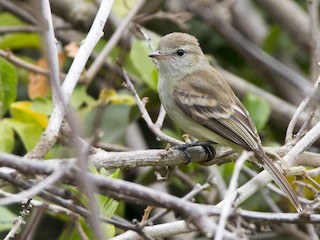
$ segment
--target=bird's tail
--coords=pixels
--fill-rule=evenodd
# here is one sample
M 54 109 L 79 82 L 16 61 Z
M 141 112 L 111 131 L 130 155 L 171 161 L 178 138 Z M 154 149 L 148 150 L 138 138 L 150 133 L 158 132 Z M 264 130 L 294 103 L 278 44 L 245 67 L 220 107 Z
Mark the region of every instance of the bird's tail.
M 285 177 L 272 161 L 266 154 L 262 149 L 261 151 L 255 152 L 256 157 L 262 165 L 264 169 L 268 172 L 276 183 L 284 192 L 288 198 L 292 203 L 299 213 L 303 210 L 297 196 L 295 192 Z

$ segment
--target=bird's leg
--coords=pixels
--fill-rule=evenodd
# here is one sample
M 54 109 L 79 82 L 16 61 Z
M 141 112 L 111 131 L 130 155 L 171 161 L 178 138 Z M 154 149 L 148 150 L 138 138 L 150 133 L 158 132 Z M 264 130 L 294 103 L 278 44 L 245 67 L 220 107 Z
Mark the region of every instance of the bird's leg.
M 183 144 L 173 147 L 173 149 L 177 149 L 183 152 L 185 155 L 187 159 L 187 163 L 189 163 L 191 161 L 191 157 L 188 151 L 186 150 L 189 148 L 200 146 L 204 149 L 207 157 L 207 161 L 211 160 L 215 155 L 216 153 L 215 149 L 211 145 L 215 143 L 211 141 L 195 141 L 197 142 Z

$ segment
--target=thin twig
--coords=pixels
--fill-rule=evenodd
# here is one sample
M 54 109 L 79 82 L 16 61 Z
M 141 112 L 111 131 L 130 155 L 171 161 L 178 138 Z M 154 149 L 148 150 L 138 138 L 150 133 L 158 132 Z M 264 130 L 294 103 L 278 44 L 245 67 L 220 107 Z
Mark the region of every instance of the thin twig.
M 319 36 L 318 31 L 318 0 L 306 0 L 308 8 L 310 21 L 310 31 L 311 29 L 310 36 L 310 45 L 311 65 L 311 77 L 312 81 L 316 81 L 319 74 L 320 48 Z
M 47 70 L 30 63 L 27 62 L 13 55 L 14 54 L 9 51 L 6 51 L 2 49 L 0 49 L 0 56 L 6 59 L 15 65 L 33 72 L 47 76 L 49 76 L 49 71 Z
M 153 43 L 151 39 L 147 34 L 142 28 L 139 24 L 136 24 L 136 29 L 145 39 L 148 42 L 149 46 L 149 47 L 151 51 L 155 51 L 155 48 Z
M 25 216 L 26 218 L 29 214 L 32 207 L 32 205 L 30 205 L 30 199 L 29 199 L 22 203 L 23 209 L 21 212 L 21 216 L 18 216 L 17 219 L 15 219 L 13 226 L 9 232 L 4 239 L 5 240 L 9 240 L 13 238 L 15 238 L 14 237 L 20 228 L 21 226 L 25 224 Z
M 71 97 L 71 95 L 90 56 L 94 48 L 103 34 L 103 29 L 105 24 L 107 20 L 113 4 L 113 0 L 103 0 L 99 8 L 98 12 L 90 30 L 84 42 L 80 47 L 76 56 L 63 83 L 62 88 L 62 92 L 66 103 L 68 103 Z M 32 151 L 27 154 L 28 157 L 42 158 L 51 148 L 56 141 L 57 137 L 63 118 L 65 114 L 63 106 L 57 105 L 53 110 L 50 117 L 48 125 L 45 131 L 42 135 L 40 141 Z
M 41 0 L 40 2 L 43 19 L 41 19 L 41 25 L 44 39 L 46 48 L 45 46 L 48 61 L 50 66 L 50 80 L 52 92 L 52 98 L 53 108 L 61 102 L 63 98 L 62 94 L 59 94 L 60 90 L 59 68 L 58 51 L 56 38 L 55 38 L 53 25 L 51 12 L 51 8 L 48 0 Z
M 65 171 L 68 171 L 69 167 L 67 167 L 63 169 L 64 170 L 56 168 L 54 172 L 53 170 L 52 174 L 47 177 L 47 178 L 40 182 L 38 184 L 27 190 L 14 195 L 9 197 L 3 198 L 0 199 L 0 206 L 16 203 L 23 201 L 32 197 L 42 191 L 42 190 L 47 188 L 56 182 L 60 180 L 65 173 Z
M 189 200 L 200 193 L 204 190 L 208 188 L 211 185 L 208 183 L 206 183 L 202 185 L 197 184 L 193 189 L 193 190 L 188 193 L 188 194 L 183 197 L 182 198 L 182 199 Z M 162 217 L 166 214 L 170 212 L 170 211 L 165 209 L 165 210 L 160 211 L 156 214 L 154 215 L 150 218 L 142 225 L 140 226 L 144 226 L 152 224 L 157 220 Z
M 64 199 L 55 195 L 53 195 L 46 190 L 42 190 L 38 195 L 48 201 L 50 201 L 60 206 L 52 206 L 50 209 L 55 212 L 61 212 L 61 211 L 67 215 L 75 215 L 80 214 L 83 218 L 87 219 L 94 213 L 82 207 L 77 205 L 72 201 L 68 199 Z M 111 224 L 115 226 L 126 230 L 130 229 L 135 231 L 139 231 L 139 228 L 132 224 L 126 221 L 122 221 L 116 220 L 103 217 L 99 217 L 99 221 Z M 17 186 L 23 189 L 28 189 L 33 188 L 31 184 L 25 181 L 9 175 L 3 174 L 0 171 L 0 178 L 10 183 L 15 186 Z M 43 204 L 38 201 L 32 200 L 32 204 L 36 204 L 36 206 L 42 206 Z M 14 196 L 14 194 L 5 194 L 5 196 Z
M 4 34 L 22 32 L 28 33 L 33 32 L 40 32 L 41 30 L 42 29 L 36 26 L 32 26 L 28 25 L 30 26 L 20 26 L 0 27 L 0 35 Z
M 167 142 L 175 144 L 181 144 L 184 143 L 163 133 L 156 124 L 154 124 L 148 112 L 145 107 L 145 105 L 142 100 L 141 100 L 132 83 L 127 73 L 124 68 L 120 66 L 123 76 L 126 82 L 126 85 L 128 89 L 134 96 L 139 109 L 142 115 L 142 117 L 145 121 L 151 131 L 160 139 Z
M 224 204 L 223 204 L 219 221 L 218 227 L 215 234 L 215 240 L 222 240 L 223 238 L 223 231 L 225 228 L 226 223 L 229 215 L 231 211 L 231 207 L 234 200 L 236 196 L 233 193 L 237 187 L 238 180 L 240 173 L 242 167 L 245 161 L 249 158 L 251 154 L 247 151 L 243 151 L 239 158 L 236 162 L 232 175 L 228 189 L 226 195 L 224 199 Z
M 106 58 L 110 52 L 116 45 L 122 36 L 124 31 L 125 31 L 133 18 L 144 4 L 145 0 L 138 0 L 130 11 L 120 25 L 116 30 L 103 49 L 89 68 L 86 73 L 86 83 L 89 84 L 94 78 L 103 64 Z
M 315 99 L 314 98 L 318 92 L 320 81 L 320 75 L 319 75 L 312 89 L 305 99 L 301 102 L 290 122 L 287 129 L 285 141 L 286 143 L 290 144 L 294 138 L 294 129 L 298 120 L 299 115 L 300 115 L 311 102 L 312 101 L 318 101 Z M 310 114 L 311 115 L 313 115 L 314 114 L 312 110 Z M 297 141 L 301 140 L 299 139 L 295 140 Z M 312 118 L 307 118 L 310 119 Z
M 155 124 L 159 129 L 161 129 L 166 115 L 166 112 L 162 104 L 161 103 L 159 114 Z

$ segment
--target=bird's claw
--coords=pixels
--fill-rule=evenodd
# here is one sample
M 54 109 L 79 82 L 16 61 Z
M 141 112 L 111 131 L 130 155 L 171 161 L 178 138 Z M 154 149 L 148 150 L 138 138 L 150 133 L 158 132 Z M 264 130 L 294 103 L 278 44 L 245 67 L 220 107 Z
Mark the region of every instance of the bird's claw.
M 191 160 L 191 156 L 187 150 L 188 148 L 200 146 L 204 149 L 207 157 L 207 160 L 203 162 L 209 161 L 215 156 L 216 152 L 214 148 L 213 149 L 212 144 L 216 144 L 214 142 L 210 141 L 206 141 L 200 142 L 202 141 L 198 141 L 196 142 L 190 143 L 178 145 L 174 147 L 173 148 L 173 149 L 177 149 L 181 151 L 185 154 L 187 160 L 186 164 L 190 162 Z

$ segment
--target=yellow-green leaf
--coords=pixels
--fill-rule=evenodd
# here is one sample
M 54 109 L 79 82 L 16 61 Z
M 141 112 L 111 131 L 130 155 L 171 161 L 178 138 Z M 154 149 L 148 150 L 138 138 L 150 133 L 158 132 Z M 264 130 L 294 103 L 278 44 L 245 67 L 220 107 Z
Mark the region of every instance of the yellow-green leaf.
M 12 102 L 16 99 L 17 91 L 17 86 L 18 80 L 16 70 L 14 66 L 10 63 L 4 59 L 0 58 L 0 118 L 4 115 L 7 110 Z
M 40 38 L 38 34 L 30 33 L 15 33 L 11 34 L 7 34 L 2 36 L 0 36 L 0 49 L 8 49 L 15 50 L 25 48 L 39 48 L 41 44 L 41 42 Z
M 13 118 L 22 122 L 24 122 L 33 123 L 38 125 L 42 128 L 46 127 L 48 123 L 48 117 L 44 114 L 37 112 L 36 111 L 32 109 L 32 102 L 28 101 L 18 101 L 20 102 L 15 102 L 10 105 L 10 111 Z
M 7 125 L 13 128 L 21 140 L 23 144 L 27 151 L 29 151 L 39 142 L 40 138 L 41 135 L 43 131 L 42 127 L 39 126 L 39 124 L 28 122 L 23 122 L 15 119 L 9 118 L 11 119 L 7 118 L 2 121 Z
M 0 121 L 0 152 L 6 152 L 10 153 L 13 149 L 14 145 L 14 132 L 11 126 L 7 125 L 4 121 Z
M 136 1 L 137 0 L 118 0 L 114 2 L 112 10 L 114 13 L 120 17 L 125 17 L 133 6 L 135 5 Z

